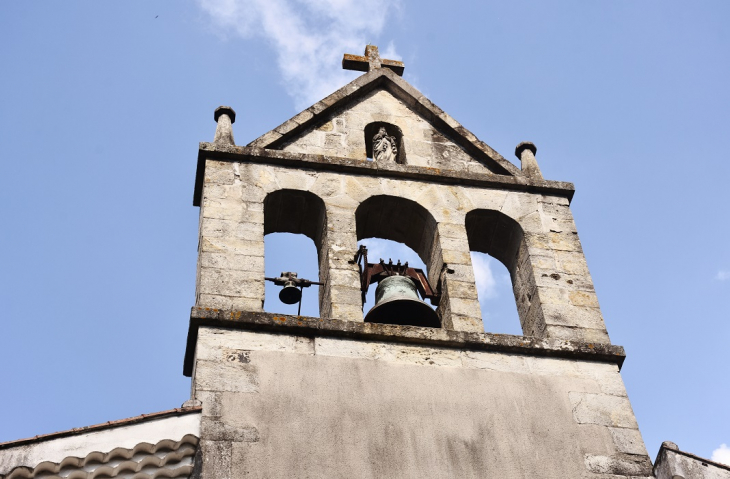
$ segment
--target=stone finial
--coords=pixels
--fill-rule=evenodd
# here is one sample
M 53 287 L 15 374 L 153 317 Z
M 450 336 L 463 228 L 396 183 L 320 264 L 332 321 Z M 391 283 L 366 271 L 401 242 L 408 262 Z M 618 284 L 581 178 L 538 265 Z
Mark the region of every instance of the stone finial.
M 536 151 L 536 146 L 530 142 L 520 142 L 515 149 L 515 154 L 521 161 L 521 170 L 529 177 L 535 179 L 543 179 L 543 177 L 535 157 Z
M 219 106 L 214 113 L 214 119 L 217 123 L 217 126 L 214 139 L 214 143 L 221 144 L 235 145 L 233 136 L 232 125 L 235 121 L 235 112 L 231 107 L 225 106 Z
M 367 72 L 382 68 L 388 68 L 398 75 L 402 77 L 404 69 L 404 64 L 400 61 L 385 59 L 380 58 L 378 47 L 374 45 L 367 45 L 363 56 L 348 54 L 344 54 L 342 62 L 342 68 L 344 69 Z
M 679 451 L 678 445 L 670 441 L 665 441 L 662 443 L 662 447 L 672 450 Z

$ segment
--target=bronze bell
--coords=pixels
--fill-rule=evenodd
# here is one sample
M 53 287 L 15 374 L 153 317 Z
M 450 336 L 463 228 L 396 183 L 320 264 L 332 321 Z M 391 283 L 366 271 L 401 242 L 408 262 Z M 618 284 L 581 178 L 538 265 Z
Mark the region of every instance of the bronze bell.
M 295 304 L 299 302 L 302 296 L 302 292 L 293 280 L 285 281 L 285 282 L 283 287 L 279 294 L 279 299 L 285 304 Z
M 425 327 L 440 327 L 440 322 L 437 314 L 432 308 L 419 298 L 416 285 L 410 277 L 397 275 L 384 278 L 378 284 L 375 295 L 376 304 L 368 313 L 365 318 L 365 322 L 381 323 L 401 325 L 409 325 Z

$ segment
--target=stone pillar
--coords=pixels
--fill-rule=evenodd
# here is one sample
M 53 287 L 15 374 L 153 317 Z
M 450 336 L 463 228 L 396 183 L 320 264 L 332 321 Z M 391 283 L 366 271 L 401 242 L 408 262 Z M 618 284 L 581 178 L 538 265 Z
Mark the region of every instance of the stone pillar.
M 320 289 L 320 316 L 325 319 L 332 319 L 363 322 L 363 317 L 359 270 L 358 265 L 351 262 L 358 247 L 357 242 L 355 216 L 353 211 L 327 205 L 327 223 L 322 236 L 322 249 L 320 255 L 320 281 L 325 283 Z
M 239 169 L 244 166 L 235 163 L 206 160 L 204 184 L 200 215 L 199 253 L 196 307 L 253 311 L 262 311 L 264 294 L 264 224 L 263 201 L 265 194 L 261 188 L 241 182 Z
M 484 331 L 478 299 L 465 224 L 439 223 L 434 236 L 434 244 L 428 269 L 430 282 L 434 288 L 441 287 L 441 299 L 437 311 L 442 321 L 442 327 L 451 330 L 480 333 Z
M 543 177 L 535 157 L 536 151 L 536 146 L 530 142 L 522 142 L 515 148 L 515 154 L 521 161 L 521 169 L 527 176 L 533 179 L 543 179 Z
M 214 139 L 214 143 L 220 145 L 235 145 L 232 128 L 232 123 L 234 123 L 236 114 L 234 110 L 227 106 L 219 106 L 214 113 L 214 118 L 217 123 L 217 126 Z
M 523 322 L 524 334 L 544 337 L 606 343 L 610 342 L 602 316 L 596 294 L 583 252 L 567 199 L 545 196 L 538 200 L 540 205 L 543 225 L 543 233 L 525 233 L 525 245 L 528 254 L 521 259 L 519 275 L 523 281 L 533 283 L 524 290 L 532 295 L 529 305 L 524 306 L 518 297 L 518 308 L 529 308 Z

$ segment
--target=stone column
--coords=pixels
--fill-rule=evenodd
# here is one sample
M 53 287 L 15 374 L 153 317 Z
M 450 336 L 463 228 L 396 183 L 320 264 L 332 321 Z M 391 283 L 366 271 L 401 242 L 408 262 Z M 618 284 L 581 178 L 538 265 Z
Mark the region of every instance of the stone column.
M 363 317 L 359 270 L 358 265 L 351 262 L 358 247 L 357 242 L 355 218 L 354 211 L 327 204 L 327 223 L 322 236 L 322 247 L 320 255 L 320 280 L 326 284 L 320 288 L 320 316 L 325 319 L 330 319 L 363 322 Z
M 480 333 L 484 331 L 478 299 L 466 230 L 464 224 L 438 223 L 434 238 L 434 244 L 428 269 L 430 282 L 434 288 L 441 287 L 441 299 L 437 311 L 442 321 L 442 327 L 451 330 Z
M 235 163 L 206 160 L 203 194 L 201 203 L 198 271 L 196 306 L 204 308 L 227 309 L 250 311 L 262 311 L 264 294 L 264 224 L 263 201 L 265 194 L 261 188 L 241 181 L 240 169 L 245 166 Z
M 554 197 L 541 197 L 538 201 L 540 205 L 543 227 L 543 233 L 525 233 L 525 244 L 528 253 L 522 259 L 518 276 L 532 287 L 526 288 L 532 296 L 529 305 L 525 306 L 518 300 L 518 308 L 529 307 L 522 325 L 526 335 L 606 343 L 610 342 L 602 316 L 596 294 L 583 252 L 567 199 Z

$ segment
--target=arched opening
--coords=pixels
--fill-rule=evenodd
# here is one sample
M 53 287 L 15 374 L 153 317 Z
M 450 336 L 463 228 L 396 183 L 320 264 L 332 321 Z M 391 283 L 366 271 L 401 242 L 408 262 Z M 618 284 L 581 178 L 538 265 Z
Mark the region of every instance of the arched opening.
M 296 272 L 299 278 L 318 282 L 320 277 L 320 266 L 324 255 L 322 238 L 326 224 L 326 210 L 322 200 L 311 192 L 286 189 L 270 193 L 264 200 L 265 274 L 268 278 L 279 277 L 282 272 Z M 282 287 L 266 280 L 264 311 L 292 314 L 298 314 L 298 304 L 288 305 L 279 301 L 279 293 Z M 322 306 L 322 294 L 316 284 L 303 289 L 301 315 L 318 316 Z
M 390 143 L 395 146 L 395 153 L 393 156 L 393 162 L 400 164 L 406 164 L 406 157 L 402 130 L 397 126 L 389 123 L 377 121 L 366 125 L 364 130 L 367 160 L 372 161 L 376 159 L 373 146 L 374 140 L 378 135 L 382 136 L 381 129 L 383 129 Z
M 368 261 L 373 264 L 377 264 L 381 258 L 387 263 L 392 259 L 395 264 L 399 259 L 403 265 L 407 261 L 408 267 L 422 270 L 422 279 L 435 292 L 438 285 L 428 283 L 428 273 L 434 260 L 434 242 L 436 238 L 436 222 L 431 214 L 425 208 L 413 201 L 402 198 L 384 195 L 378 195 L 365 200 L 356 211 L 356 230 L 358 242 L 369 246 Z M 415 317 L 422 313 L 410 312 L 415 318 L 393 317 L 380 322 L 426 326 L 440 326 L 440 320 L 433 310 L 433 305 L 425 302 L 430 308 L 425 311 L 425 316 Z M 372 284 L 368 290 L 369 296 L 364 306 L 368 322 L 372 308 L 376 305 L 371 290 L 377 290 L 377 284 Z M 412 297 L 421 302 L 426 296 L 423 289 L 419 289 Z M 417 285 L 419 281 L 410 276 Z
M 504 265 L 488 254 L 472 251 L 471 257 L 482 320 L 486 332 L 502 334 L 523 335 L 516 306 L 510 273 Z
M 416 252 L 425 265 L 429 267 L 433 250 L 436 231 L 436 221 L 428 210 L 414 201 L 399 197 L 384 195 L 377 195 L 369 198 L 361 203 L 356 212 L 356 232 L 358 241 L 364 238 L 376 237 L 386 239 L 404 244 Z
M 279 277 L 282 272 L 297 272 L 299 278 L 318 281 L 319 275 L 318 256 L 316 246 L 311 239 L 302 234 L 280 233 L 270 233 L 264 237 L 265 249 L 265 277 Z M 298 304 L 285 304 L 278 299 L 282 288 L 269 281 L 265 281 L 265 294 L 264 311 L 268 312 L 294 315 L 298 314 Z M 313 285 L 302 290 L 301 311 L 301 316 L 319 317 L 319 285 Z
M 525 268 L 529 268 L 529 261 L 523 230 L 517 222 L 502 213 L 491 210 L 473 210 L 466 215 L 465 225 L 470 249 L 472 253 L 472 259 L 485 331 L 507 334 L 523 334 L 522 326 L 529 312 L 536 288 L 532 275 L 525 274 Z M 514 301 L 510 300 L 507 290 L 511 286 Z M 497 261 L 503 265 L 507 273 L 497 265 Z M 519 324 L 513 318 L 519 318 Z

